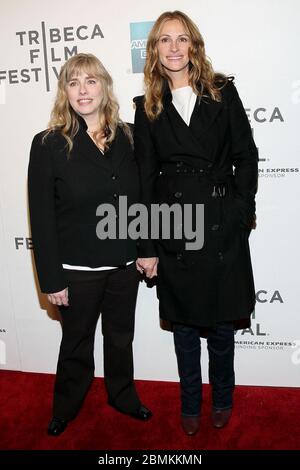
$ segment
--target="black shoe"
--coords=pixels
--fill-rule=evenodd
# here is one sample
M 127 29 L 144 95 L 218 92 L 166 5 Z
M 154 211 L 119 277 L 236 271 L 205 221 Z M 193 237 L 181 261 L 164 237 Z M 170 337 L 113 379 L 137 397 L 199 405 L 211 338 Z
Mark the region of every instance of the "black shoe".
M 66 428 L 68 424 L 68 421 L 64 419 L 53 417 L 48 426 L 48 434 L 52 436 L 58 436 L 62 433 L 63 433 Z
M 152 417 L 152 413 L 148 408 L 143 405 L 139 405 L 141 406 L 135 411 L 128 413 L 130 416 L 136 419 L 140 420 L 145 421 L 151 418 Z
M 151 418 L 152 417 L 152 413 L 148 408 L 141 404 L 135 411 L 129 412 L 125 411 L 121 409 L 118 406 L 114 405 L 109 399 L 108 403 L 109 405 L 119 412 L 126 414 L 131 417 L 140 420 L 145 421 Z

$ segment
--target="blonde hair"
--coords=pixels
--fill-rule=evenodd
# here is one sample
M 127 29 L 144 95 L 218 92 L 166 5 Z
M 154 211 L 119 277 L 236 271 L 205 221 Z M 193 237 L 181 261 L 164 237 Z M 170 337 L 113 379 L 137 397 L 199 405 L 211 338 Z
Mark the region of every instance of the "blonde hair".
M 89 75 L 98 79 L 101 83 L 103 95 L 99 109 L 99 130 L 93 134 L 95 141 L 105 136 L 105 148 L 108 148 L 114 139 L 118 125 L 121 125 L 132 144 L 132 136 L 128 125 L 120 120 L 119 113 L 119 106 L 113 91 L 113 83 L 112 78 L 98 58 L 91 54 L 80 53 L 70 58 L 61 68 L 58 79 L 58 88 L 54 106 L 52 110 L 48 129 L 44 138 L 53 131 L 59 131 L 66 140 L 69 155 L 73 147 L 73 140 L 79 129 L 79 121 L 76 113 L 70 105 L 66 92 L 66 88 L 69 81 L 83 71 Z
M 204 89 L 213 100 L 217 101 L 221 101 L 221 96 L 220 89 L 226 84 L 227 80 L 225 75 L 215 73 L 209 59 L 206 55 L 204 41 L 197 27 L 194 23 L 187 15 L 177 10 L 172 12 L 168 11 L 160 15 L 153 26 L 148 37 L 146 55 L 146 61 L 144 71 L 145 95 L 145 110 L 147 115 L 150 120 L 156 119 L 163 109 L 162 99 L 164 90 L 165 81 L 171 81 L 160 61 L 158 55 L 157 44 L 161 30 L 165 23 L 170 20 L 177 20 L 181 22 L 186 32 L 189 34 L 191 43 L 189 50 L 189 82 L 195 93 L 202 96 Z

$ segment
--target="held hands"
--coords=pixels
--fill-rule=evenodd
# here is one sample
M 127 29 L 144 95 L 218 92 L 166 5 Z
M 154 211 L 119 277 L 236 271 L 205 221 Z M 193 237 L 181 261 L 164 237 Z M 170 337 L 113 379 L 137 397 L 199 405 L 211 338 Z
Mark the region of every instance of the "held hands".
M 50 303 L 54 304 L 52 305 L 63 306 L 69 306 L 68 297 L 68 288 L 65 288 L 65 289 L 61 291 L 56 293 L 48 294 L 47 297 Z
M 136 267 L 138 271 L 142 274 L 145 273 L 146 277 L 150 279 L 151 279 L 156 276 L 157 276 L 157 272 L 158 258 L 156 257 L 152 257 L 150 258 L 138 258 L 136 262 Z

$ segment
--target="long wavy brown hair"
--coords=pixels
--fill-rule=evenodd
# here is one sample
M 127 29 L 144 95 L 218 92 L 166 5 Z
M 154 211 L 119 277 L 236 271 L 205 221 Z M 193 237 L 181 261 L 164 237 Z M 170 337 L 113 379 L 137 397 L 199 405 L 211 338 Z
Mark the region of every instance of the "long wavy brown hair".
M 145 94 L 145 110 L 147 115 L 150 120 L 156 119 L 163 109 L 162 99 L 166 80 L 171 83 L 170 77 L 167 74 L 159 59 L 157 45 L 162 28 L 167 21 L 172 20 L 177 20 L 181 22 L 187 34 L 189 35 L 191 43 L 189 51 L 189 82 L 194 92 L 198 95 L 202 95 L 205 91 L 214 101 L 221 101 L 221 96 L 220 89 L 226 84 L 227 78 L 224 74 L 215 73 L 209 59 L 206 55 L 204 41 L 197 27 L 194 23 L 187 15 L 177 10 L 172 12 L 168 11 L 160 15 L 153 26 L 148 37 L 146 53 L 147 54 L 144 72 Z
M 79 129 L 79 125 L 78 116 L 69 103 L 66 91 L 67 84 L 73 78 L 84 72 L 90 76 L 99 79 L 101 83 L 103 96 L 99 109 L 99 129 L 93 135 L 94 140 L 98 142 L 105 136 L 105 148 L 108 148 L 114 139 L 119 124 L 123 129 L 132 144 L 132 136 L 129 127 L 126 123 L 122 122 L 119 116 L 119 106 L 113 91 L 113 83 L 112 78 L 98 58 L 91 54 L 80 53 L 70 58 L 62 67 L 59 74 L 57 94 L 51 116 L 48 129 L 44 137 L 44 140 L 51 132 L 56 131 L 60 132 L 67 142 L 68 150 L 68 154 L 72 150 L 74 138 Z

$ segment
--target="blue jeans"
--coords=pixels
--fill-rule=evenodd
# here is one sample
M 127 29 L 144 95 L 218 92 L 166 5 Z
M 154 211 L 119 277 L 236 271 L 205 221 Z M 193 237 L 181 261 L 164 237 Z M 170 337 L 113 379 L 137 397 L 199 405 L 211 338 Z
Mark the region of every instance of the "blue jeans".
M 202 398 L 202 382 L 200 356 L 201 356 L 201 342 L 198 328 L 176 323 L 174 326 L 174 341 L 181 387 L 181 410 L 182 414 L 192 416 L 200 414 Z M 209 379 L 212 386 L 212 400 L 214 409 L 227 409 L 232 407 L 232 398 L 235 380 L 234 371 L 234 328 L 232 323 L 221 323 L 214 329 L 210 329 L 208 333 L 207 343 L 209 358 Z

